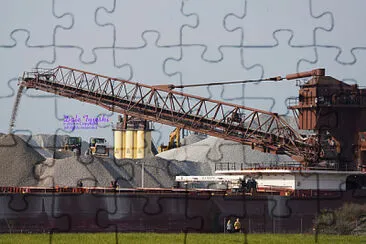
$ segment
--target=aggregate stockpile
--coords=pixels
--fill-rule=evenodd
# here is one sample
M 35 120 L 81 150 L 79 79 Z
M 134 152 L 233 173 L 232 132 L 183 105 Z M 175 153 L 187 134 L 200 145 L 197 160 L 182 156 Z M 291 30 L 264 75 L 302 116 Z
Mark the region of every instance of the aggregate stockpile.
M 45 135 L 34 135 L 31 137 L 24 135 L 6 135 L 2 134 L 0 137 L 0 186 L 37 186 L 46 187 L 63 186 L 76 187 L 79 180 L 83 181 L 84 186 L 98 186 L 105 187 L 109 186 L 112 180 L 118 180 L 120 187 L 127 188 L 141 187 L 141 170 L 143 164 L 145 169 L 144 176 L 144 187 L 169 187 L 173 186 L 176 175 L 201 175 L 205 174 L 198 163 L 193 163 L 177 162 L 154 157 L 138 160 L 122 159 L 124 160 L 116 160 L 112 158 L 101 158 L 89 156 L 83 156 L 77 157 L 69 152 L 59 152 L 58 149 L 62 146 L 63 136 Z
M 192 134 L 182 140 L 183 147 L 173 149 L 161 153 L 155 156 L 168 160 L 177 160 L 183 162 L 195 162 L 200 163 L 203 170 L 206 174 L 204 175 L 215 175 L 215 166 L 217 163 L 230 164 L 234 164 L 238 167 L 242 166 L 246 168 L 249 168 L 253 166 L 275 164 L 280 163 L 291 162 L 295 164 L 297 163 L 291 157 L 284 155 L 277 155 L 261 152 L 257 150 L 253 150 L 250 146 L 235 142 L 215 137 L 206 137 L 200 134 Z M 294 117 L 288 116 L 281 116 L 281 118 L 294 128 L 297 128 Z M 298 130 L 301 134 L 306 134 L 306 131 Z
M 164 152 L 154 157 L 142 159 L 128 159 L 116 160 L 112 158 L 101 158 L 89 156 L 76 157 L 70 152 L 60 151 L 65 135 L 35 135 L 31 137 L 24 135 L 2 135 L 0 137 L 0 186 L 35 186 L 46 187 L 63 186 L 76 187 L 79 180 L 83 181 L 84 186 L 99 186 L 104 187 L 109 186 L 112 180 L 118 180 L 120 187 L 127 188 L 142 187 L 142 167 L 144 167 L 144 187 L 150 187 L 169 188 L 173 186 L 177 175 L 213 175 L 215 168 L 215 163 L 226 162 L 239 164 L 245 162 L 261 162 L 288 161 L 288 156 L 267 154 L 252 150 L 250 147 L 222 139 L 211 137 L 206 138 L 201 135 L 191 135 L 183 139 L 185 146 Z
M 238 168 L 242 163 L 245 168 L 258 165 L 258 163 L 271 164 L 294 161 L 291 158 L 285 155 L 274 155 L 253 150 L 248 146 L 238 143 L 214 137 L 208 137 L 207 139 L 182 147 L 163 152 L 156 156 L 169 160 L 177 160 L 183 162 L 195 162 L 200 163 L 206 175 L 211 175 L 215 174 L 215 165 L 218 163 L 224 163 L 235 164 Z
M 44 161 L 46 159 L 36 151 L 20 138 L 14 135 L 8 135 L 2 134 L 0 137 L 0 186 L 33 186 L 37 184 L 37 180 L 34 176 L 34 169 L 36 165 Z

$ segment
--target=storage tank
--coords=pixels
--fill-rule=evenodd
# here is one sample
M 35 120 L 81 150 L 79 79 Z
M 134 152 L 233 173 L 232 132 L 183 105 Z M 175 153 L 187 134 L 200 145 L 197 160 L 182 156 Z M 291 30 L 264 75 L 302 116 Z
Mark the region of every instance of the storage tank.
M 139 130 L 136 133 L 136 153 L 135 158 L 140 159 L 144 158 L 145 156 L 145 131 Z
M 126 152 L 126 131 L 122 131 L 122 157 L 125 158 Z
M 123 152 L 123 131 L 115 130 L 114 133 L 114 157 L 117 159 L 122 159 L 124 157 Z
M 130 130 L 126 130 L 128 131 L 125 131 L 125 158 L 134 158 L 134 131 Z
M 150 129 L 149 131 L 145 131 L 144 136 L 144 144 L 145 142 L 144 149 L 144 157 L 148 157 L 153 155 L 151 147 L 152 138 Z
M 137 119 L 132 117 L 128 118 L 126 114 L 122 120 L 122 116 L 119 116 L 116 125 L 114 129 L 114 154 L 116 159 L 128 158 L 132 158 L 141 159 L 152 155 L 151 146 L 151 127 L 149 121 Z

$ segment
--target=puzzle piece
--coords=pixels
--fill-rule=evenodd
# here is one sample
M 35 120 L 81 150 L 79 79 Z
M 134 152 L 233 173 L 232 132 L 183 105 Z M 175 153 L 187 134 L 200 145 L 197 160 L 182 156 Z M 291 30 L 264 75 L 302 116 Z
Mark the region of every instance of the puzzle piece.
M 8 46 L 4 46 L 0 47 L 0 55 L 3 57 L 9 57 L 8 59 L 3 58 L 0 64 L 2 68 L 1 77 L 3 81 L 0 86 L 1 88 L 0 98 L 2 98 L 3 108 L 3 114 L 9 118 L 10 118 L 13 100 L 13 96 L 15 95 L 18 88 L 16 85 L 18 77 L 22 75 L 25 67 L 36 67 L 37 63 L 40 59 L 47 58 L 51 58 L 53 53 L 52 51 L 52 47 L 48 46 L 30 46 L 28 40 L 29 42 L 29 32 L 22 30 L 18 30 L 11 33 L 11 37 L 14 42 Z M 6 128 L 8 121 L 3 120 L 1 124 L 1 128 Z M 10 57 L 21 57 L 23 56 L 30 56 L 26 59 L 11 58 Z
M 305 59 L 314 61 L 316 59 L 314 47 L 304 47 L 292 46 L 290 43 L 294 36 L 291 32 L 285 31 L 277 31 L 272 34 L 277 43 L 273 46 L 253 47 L 245 47 L 243 50 L 243 58 L 247 66 L 260 65 L 263 67 L 263 72 L 261 78 L 266 78 L 278 76 L 284 76 L 288 74 L 305 71 L 305 69 L 299 69 L 298 64 L 299 60 Z M 265 82 L 249 84 L 244 87 L 244 101 L 247 106 L 268 111 L 284 114 L 287 112 L 287 106 L 286 99 L 289 97 L 296 97 L 298 94 L 298 88 L 295 81 L 287 81 L 275 82 Z M 222 97 L 226 100 L 232 96 L 230 89 L 225 89 Z M 269 100 L 260 99 L 264 97 L 269 98 L 274 94 L 276 94 L 276 101 L 274 104 Z
M 35 4 L 28 1 L 16 1 L 6 0 L 2 2 L 2 7 L 0 11 L 0 20 L 2 24 L 1 26 L 0 45 L 12 45 L 9 38 L 13 39 L 12 34 L 17 31 L 27 31 L 29 34 L 29 45 L 36 46 L 44 45 L 45 46 L 54 44 L 54 28 L 72 28 L 72 16 L 68 13 L 61 15 L 57 15 L 52 1 L 42 0 Z M 38 57 L 38 55 L 32 57 Z
M 265 45 L 272 46 L 276 43 L 272 35 L 276 30 L 287 30 L 293 32 L 294 38 L 290 43 L 294 45 L 314 45 L 314 31 L 319 29 L 323 31 L 325 30 L 329 31 L 331 27 L 331 13 L 327 13 L 317 16 L 313 14 L 308 1 L 303 1 L 299 4 L 289 0 L 276 1 L 276 2 L 268 0 L 256 1 L 247 0 L 242 15 L 238 16 L 235 14 L 228 15 L 226 21 L 226 28 L 233 31 L 239 29 L 241 29 L 244 34 L 244 40 L 243 44 L 246 46 L 261 46 Z
M 137 82 L 141 82 L 148 85 L 175 84 L 177 84 L 176 79 L 167 77 L 163 66 L 167 58 L 178 58 L 180 54 L 180 47 L 164 47 L 158 45 L 161 36 L 159 33 L 151 32 L 144 32 L 140 35 L 146 44 L 136 48 L 116 48 L 115 51 L 116 66 L 122 66 L 129 65 L 131 68 L 131 75 L 130 80 Z M 141 57 L 145 57 L 142 60 Z
M 354 1 L 350 4 L 340 1 L 311 1 L 312 12 L 316 15 L 327 13 L 332 13 L 334 23 L 331 30 L 326 32 L 322 31 L 320 32 L 316 31 L 316 44 L 325 47 L 334 47 L 338 49 L 337 53 L 333 58 L 338 62 L 342 64 L 354 64 L 357 59 L 354 52 L 358 49 L 366 49 L 366 38 L 359 29 L 366 20 L 366 18 L 363 13 L 363 9 L 366 7 L 366 3 L 362 0 Z
M 181 84 L 194 84 L 208 82 L 239 80 L 243 80 L 259 78 L 262 71 L 259 65 L 256 68 L 255 66 L 247 67 L 243 62 L 243 57 L 241 54 L 241 48 L 233 47 L 224 47 L 221 49 L 224 55 L 224 59 L 219 62 L 207 62 L 201 59 L 200 55 L 204 51 L 204 47 L 198 46 L 182 47 L 182 55 L 180 59 L 167 59 L 165 66 L 165 69 L 168 75 L 175 75 L 180 74 Z M 187 93 L 198 95 L 213 99 L 220 99 L 224 91 L 222 87 L 218 86 L 214 87 L 202 87 L 186 88 L 183 90 Z M 225 87 L 225 91 L 232 93 L 230 97 L 242 100 L 243 96 L 242 91 L 235 86 L 230 87 Z M 191 64 L 196 62 L 199 68 L 200 69 L 192 69 Z
M 3 98 L 9 97 L 15 95 L 15 91 L 17 88 L 15 85 L 18 77 L 22 75 L 25 67 L 31 67 L 35 68 L 40 59 L 52 58 L 53 50 L 51 46 L 33 46 L 29 44 L 30 35 L 29 31 L 23 30 L 16 30 L 11 33 L 10 36 L 13 41 L 10 45 L 4 46 L 0 46 L 0 54 L 4 57 L 17 57 L 22 55 L 29 56 L 27 59 L 2 59 L 1 63 L 0 63 L 3 70 L 1 77 L 3 81 L 7 81 L 1 83 L 2 91 L 0 97 Z M 7 86 L 12 90 L 11 92 L 5 87 Z
M 80 63 L 79 58 L 81 54 L 81 51 L 75 48 L 55 47 L 56 58 L 52 60 L 45 60 L 41 62 L 42 67 L 51 68 L 61 64 L 69 67 L 73 67 L 79 69 L 89 70 L 93 72 L 123 79 L 129 79 L 132 75 L 130 68 L 126 65 L 122 65 L 118 68 L 115 64 L 114 51 L 110 48 L 98 48 L 94 50 L 98 59 L 93 63 L 86 64 Z M 105 134 L 110 134 L 111 128 L 110 126 L 112 122 L 116 121 L 116 115 L 110 111 L 106 111 L 105 109 L 98 107 L 94 105 L 62 97 L 55 97 L 54 106 L 53 110 L 54 114 L 54 119 L 51 123 L 58 128 L 63 129 L 64 116 L 69 115 L 75 117 L 77 114 L 80 118 L 86 115 L 90 117 L 96 117 L 103 114 L 109 119 L 109 122 L 104 124 L 98 125 L 98 130 L 93 130 L 94 134 L 94 137 L 105 137 Z M 88 140 L 90 136 L 90 130 L 78 130 L 74 133 L 85 138 Z M 113 140 L 107 140 L 111 142 Z
M 82 55 L 82 51 L 78 48 L 72 47 L 55 47 L 55 56 L 51 58 L 44 59 L 40 61 L 39 66 L 43 68 L 54 68 L 59 65 L 76 68 L 76 69 L 85 70 L 90 72 L 128 80 L 132 77 L 131 72 L 129 67 L 121 66 L 117 66 L 115 59 L 115 56 L 113 48 L 95 48 L 94 53 L 97 59 L 90 63 L 81 63 L 80 60 Z
M 182 227 L 182 221 L 187 222 L 187 231 L 190 231 L 189 226 L 199 228 L 201 222 L 199 217 L 192 217 L 187 215 L 184 207 L 179 207 L 178 205 L 182 203 L 182 198 L 171 194 L 171 197 L 164 194 L 161 195 L 152 193 L 146 195 L 138 191 L 135 193 L 123 192 L 123 188 L 121 193 L 114 195 L 116 203 L 108 206 L 108 209 L 100 210 L 97 215 L 97 219 L 98 225 L 102 228 L 109 228 L 112 226 L 118 230 L 139 231 L 143 229 L 152 231 L 177 230 Z M 134 187 L 139 186 L 142 184 L 140 164 L 144 169 L 145 173 L 144 182 L 145 180 L 145 187 L 156 187 L 156 185 L 163 187 L 167 187 L 167 182 L 163 180 L 167 174 L 173 176 L 181 173 L 181 169 L 171 162 L 167 162 L 160 160 L 162 165 L 152 163 L 157 161 L 153 159 L 149 160 L 144 160 L 134 163 L 132 159 L 132 174 L 133 178 L 127 180 L 134 183 Z M 123 172 L 125 168 L 124 162 L 127 160 L 115 160 L 115 164 L 110 165 L 115 172 Z M 169 211 L 173 211 L 178 214 L 172 219 L 160 219 L 164 216 L 169 215 Z M 172 204 L 177 204 L 177 208 L 172 209 L 166 207 Z M 143 162 L 144 166 L 141 165 Z
M 220 1 L 187 1 L 182 3 L 184 3 L 182 11 L 186 16 L 194 15 L 197 19 L 197 25 L 193 26 L 185 26 L 182 31 L 182 44 L 186 46 L 192 45 L 205 47 L 201 55 L 202 59 L 206 61 L 219 61 L 223 59 L 223 54 L 221 48 L 224 46 L 240 46 L 242 42 L 242 34 L 238 32 L 230 32 L 226 29 L 225 22 L 225 18 L 232 12 L 243 8 L 243 0 L 238 0 L 236 1 L 231 1 L 228 3 L 224 3 Z M 210 6 L 210 11 L 207 11 L 207 6 Z
M 103 228 L 109 228 L 111 225 L 117 227 L 118 231 L 140 231 L 142 230 L 160 232 L 165 231 L 178 231 L 180 230 L 186 233 L 194 231 L 203 231 L 205 227 L 209 229 L 209 226 L 205 225 L 203 219 L 200 215 L 199 209 L 195 206 L 206 206 L 208 199 L 205 197 L 200 197 L 200 199 L 190 198 L 188 195 L 185 202 L 183 197 L 165 196 L 149 195 L 136 193 L 132 194 L 122 193 L 115 196 L 116 200 L 115 208 L 101 210 L 98 214 L 97 219 L 98 224 Z M 187 211 L 190 205 L 194 205 L 194 208 Z M 108 212 L 108 220 L 106 219 L 105 212 Z M 173 209 L 170 207 L 173 203 L 176 207 Z M 171 215 L 172 217 L 167 219 L 166 217 Z
M 69 28 L 55 28 L 55 45 L 57 46 L 72 47 L 77 48 L 81 51 L 80 58 L 81 63 L 91 63 L 95 62 L 97 58 L 94 50 L 99 47 L 112 47 L 114 42 L 113 37 L 113 31 L 110 25 L 100 25 L 97 21 L 97 14 L 100 9 L 107 10 L 111 9 L 113 4 L 112 0 L 106 1 L 95 0 L 86 2 L 82 1 L 77 2 L 73 1 L 59 1 L 55 0 L 55 13 L 58 15 L 63 15 L 68 14 L 73 16 L 73 25 Z M 98 33 L 96 38 L 93 37 L 94 33 Z
M 144 1 L 124 2 L 115 1 L 113 11 L 100 11 L 97 20 L 101 25 L 114 25 L 115 35 L 114 47 L 140 47 L 144 45 L 142 38 L 142 34 L 147 31 L 152 31 L 158 33 L 160 33 L 161 37 L 158 44 L 162 46 L 177 46 L 181 44 L 181 27 L 187 25 L 192 26 L 194 23 L 191 16 L 186 16 L 181 12 L 184 2 L 176 0 L 175 1 L 165 0 L 160 0 L 157 2 Z M 131 21 L 133 21 L 133 25 L 130 25 Z M 140 19 L 137 21 L 134 20 Z
M 54 231 L 69 231 L 70 216 L 61 215 L 55 214 L 52 210 L 53 204 L 55 204 L 54 199 L 52 194 L 47 196 L 39 194 L 40 195 L 34 194 L 20 195 L 10 194 L 6 195 L 2 194 L 0 197 L 1 206 L 7 206 L 0 214 L 1 228 L 1 232 L 8 232 L 12 233 L 14 232 L 29 233 L 36 232 L 51 233 Z
M 225 224 L 223 227 L 227 224 L 227 219 L 235 219 L 239 218 L 242 226 L 242 230 L 245 234 L 250 233 L 261 233 L 265 232 L 272 231 L 273 227 L 272 217 L 272 209 L 275 204 L 274 199 L 270 197 L 261 198 L 257 198 L 249 196 L 244 196 L 226 195 L 218 200 L 217 203 L 220 209 L 221 213 L 220 218 L 220 222 Z M 227 205 L 234 206 L 229 208 L 228 209 Z
M 314 60 L 308 60 L 304 59 L 299 61 L 299 70 L 310 70 L 316 67 L 324 67 L 326 70 L 326 74 L 350 84 L 357 84 L 361 87 L 365 85 L 364 77 L 366 76 L 364 69 L 361 67 L 364 67 L 366 63 L 366 50 L 354 50 L 353 53 L 357 60 L 354 64 L 350 65 L 340 64 L 336 59 L 337 53 L 340 52 L 338 48 L 316 47 L 317 58 Z

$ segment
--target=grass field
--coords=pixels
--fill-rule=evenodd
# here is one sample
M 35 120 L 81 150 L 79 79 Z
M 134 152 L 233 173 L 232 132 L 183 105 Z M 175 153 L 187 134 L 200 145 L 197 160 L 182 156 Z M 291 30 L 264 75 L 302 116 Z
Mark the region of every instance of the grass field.
M 68 234 L 0 234 L 0 243 L 25 243 L 29 244 L 42 243 L 95 243 L 99 244 L 106 243 L 119 243 L 236 243 L 246 243 L 250 244 L 255 243 L 264 243 L 268 244 L 273 243 L 317 243 L 346 243 L 366 243 L 366 236 L 348 236 L 326 235 L 319 235 L 317 239 L 314 235 L 288 234 L 212 234 L 195 234 L 191 233 L 187 234 L 168 234 L 146 233 L 119 233 L 118 235 L 115 233 L 72 233 Z

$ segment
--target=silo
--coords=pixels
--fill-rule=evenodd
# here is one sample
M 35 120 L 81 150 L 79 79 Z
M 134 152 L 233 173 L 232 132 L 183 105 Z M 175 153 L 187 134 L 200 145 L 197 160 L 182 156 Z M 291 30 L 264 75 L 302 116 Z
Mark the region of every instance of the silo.
M 140 159 L 145 157 L 145 131 L 142 130 L 138 130 L 136 133 L 136 154 L 135 158 Z
M 134 131 L 132 130 L 126 130 L 125 133 L 125 158 L 134 158 Z
M 153 155 L 152 152 L 151 145 L 152 141 L 151 130 L 147 130 L 149 131 L 145 131 L 144 136 L 144 144 L 145 142 L 144 149 L 144 157 L 148 157 Z
M 152 155 L 151 146 L 151 127 L 148 121 L 137 119 L 132 117 L 128 118 L 126 114 L 124 119 L 122 119 L 122 116 L 118 116 L 118 120 L 114 129 L 114 154 L 116 159 L 129 158 L 135 158 L 139 159 L 147 157 Z
M 125 158 L 126 152 L 126 131 L 123 130 L 122 133 L 122 157 Z
M 123 131 L 118 130 L 114 130 L 114 157 L 117 159 L 122 159 L 123 157 Z

